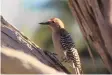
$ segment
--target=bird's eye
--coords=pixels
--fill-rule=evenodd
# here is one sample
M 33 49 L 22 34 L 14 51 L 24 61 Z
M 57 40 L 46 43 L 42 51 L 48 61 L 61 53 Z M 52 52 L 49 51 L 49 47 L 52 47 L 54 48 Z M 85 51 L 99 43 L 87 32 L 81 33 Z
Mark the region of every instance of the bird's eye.
M 55 23 L 53 20 L 52 23 Z

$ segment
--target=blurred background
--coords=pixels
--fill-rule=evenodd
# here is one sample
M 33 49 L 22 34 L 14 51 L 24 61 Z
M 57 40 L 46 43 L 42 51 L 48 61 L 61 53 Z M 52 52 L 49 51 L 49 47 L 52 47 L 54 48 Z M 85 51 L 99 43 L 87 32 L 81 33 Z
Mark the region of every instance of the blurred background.
M 86 73 L 94 73 L 92 74 L 99 73 L 108 73 L 108 72 L 105 68 L 102 61 L 101 60 L 99 56 L 95 51 L 96 50 L 92 49 L 92 52 L 94 56 L 95 60 L 95 66 L 94 66 L 91 58 L 89 54 L 87 49 L 86 44 L 80 30 L 76 20 L 74 19 L 72 14 L 68 5 L 68 0 L 1 0 L 2 4 L 1 2 L 2 9 L 1 7 L 1 13 L 2 15 L 5 19 L 7 21 L 11 24 L 13 25 L 22 32 L 31 40 L 34 42 L 40 47 L 45 50 L 47 50 L 53 52 L 54 50 L 53 44 L 51 36 L 51 30 L 46 26 L 42 26 L 37 23 L 41 22 L 46 21 L 50 19 L 51 18 L 56 17 L 61 19 L 64 23 L 66 28 L 70 34 L 71 34 L 74 41 L 79 52 L 81 58 L 82 66 L 85 74 Z

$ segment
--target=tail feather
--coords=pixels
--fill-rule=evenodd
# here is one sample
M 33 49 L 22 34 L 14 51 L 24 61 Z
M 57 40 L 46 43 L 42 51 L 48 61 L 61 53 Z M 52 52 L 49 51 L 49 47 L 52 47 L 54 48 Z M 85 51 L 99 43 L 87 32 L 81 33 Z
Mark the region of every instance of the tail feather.
M 74 62 L 72 64 L 74 69 L 75 69 L 76 74 L 80 75 L 81 74 L 83 73 L 82 69 L 76 66 Z

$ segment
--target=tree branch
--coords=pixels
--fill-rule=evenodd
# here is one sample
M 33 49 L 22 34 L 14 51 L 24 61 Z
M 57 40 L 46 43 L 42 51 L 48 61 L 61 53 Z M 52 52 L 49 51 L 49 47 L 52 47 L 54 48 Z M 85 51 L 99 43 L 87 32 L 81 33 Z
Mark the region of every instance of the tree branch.
M 92 43 L 92 46 L 97 49 L 96 50 L 101 57 L 101 58 L 109 72 L 112 73 L 112 24 L 111 20 L 112 22 L 110 15 L 111 17 L 112 6 L 111 0 L 69 0 L 69 5 L 74 16 L 77 20 L 79 24 L 79 25 L 84 37 L 88 44 Z M 90 47 L 89 44 L 88 46 Z

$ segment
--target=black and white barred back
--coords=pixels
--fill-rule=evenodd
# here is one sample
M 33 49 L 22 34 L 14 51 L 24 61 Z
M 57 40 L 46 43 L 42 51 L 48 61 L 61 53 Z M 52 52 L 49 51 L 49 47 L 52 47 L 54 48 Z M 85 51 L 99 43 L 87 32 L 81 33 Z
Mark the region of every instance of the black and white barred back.
M 72 38 L 71 39 L 71 35 L 64 29 L 60 29 L 60 42 L 62 46 L 62 47 L 66 53 L 66 58 L 67 56 L 68 61 L 73 61 L 75 66 L 76 67 L 80 69 L 81 71 L 81 65 L 79 55 L 77 49 L 75 49 L 75 44 Z

